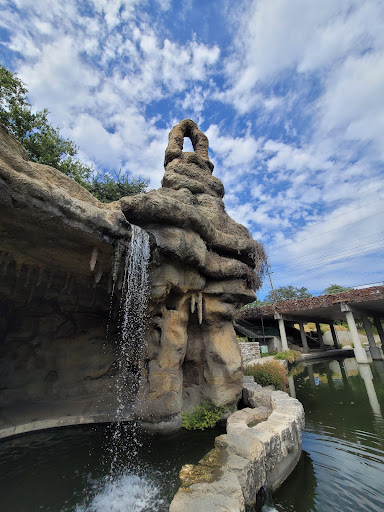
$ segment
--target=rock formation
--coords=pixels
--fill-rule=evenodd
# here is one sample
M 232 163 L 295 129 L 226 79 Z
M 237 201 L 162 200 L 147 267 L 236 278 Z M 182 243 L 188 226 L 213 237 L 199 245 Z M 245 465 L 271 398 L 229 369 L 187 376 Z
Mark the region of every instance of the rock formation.
M 213 166 L 208 157 L 208 140 L 192 120 L 185 120 L 171 130 L 165 156 L 165 171 L 162 188 L 107 204 L 101 203 L 75 182 L 53 168 L 28 161 L 26 151 L 0 125 L 0 262 L 2 275 L 0 287 L 0 402 L 4 407 L 19 401 L 68 400 L 109 392 L 113 385 L 119 351 L 115 341 L 119 303 L 119 276 L 114 275 L 114 266 L 130 239 L 131 223 L 143 227 L 151 237 L 151 292 L 146 352 L 142 362 L 141 419 L 148 428 L 169 429 L 180 427 L 182 410 L 190 411 L 203 401 L 230 406 L 238 400 L 242 387 L 241 356 L 232 325 L 234 314 L 240 306 L 253 300 L 265 260 L 264 248 L 251 238 L 246 228 L 234 222 L 226 213 L 222 199 L 224 191 L 221 181 L 212 175 Z M 183 152 L 184 136 L 191 138 L 194 152 Z M 112 307 L 108 337 L 106 333 L 111 301 Z M 114 282 L 115 293 L 111 300 L 111 290 Z

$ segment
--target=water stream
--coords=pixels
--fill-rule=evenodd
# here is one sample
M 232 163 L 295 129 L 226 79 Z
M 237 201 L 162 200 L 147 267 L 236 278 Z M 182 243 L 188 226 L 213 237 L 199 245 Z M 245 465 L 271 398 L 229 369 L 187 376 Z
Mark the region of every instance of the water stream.
M 109 436 L 105 443 L 105 450 L 102 456 L 105 466 L 109 466 L 106 474 L 95 482 L 91 481 L 83 503 L 76 506 L 76 512 L 100 512 L 141 511 L 161 508 L 163 501 L 159 496 L 160 491 L 155 479 L 151 475 L 150 468 L 138 457 L 142 444 L 141 429 L 136 422 L 127 422 L 126 418 L 138 409 L 140 397 L 142 356 L 146 345 L 147 311 L 149 296 L 149 288 L 148 265 L 150 257 L 149 235 L 141 228 L 132 224 L 132 234 L 130 243 L 124 254 L 121 243 L 117 244 L 113 272 L 113 286 L 111 296 L 111 307 L 116 284 L 119 274 L 120 259 L 124 256 L 124 263 L 118 321 L 119 325 L 117 349 L 117 374 L 115 382 L 115 393 L 117 401 L 116 422 L 109 426 Z

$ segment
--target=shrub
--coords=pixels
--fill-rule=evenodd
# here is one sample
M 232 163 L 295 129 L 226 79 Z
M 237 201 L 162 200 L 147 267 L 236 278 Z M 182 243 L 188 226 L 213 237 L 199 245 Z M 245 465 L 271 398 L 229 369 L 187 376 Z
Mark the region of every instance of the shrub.
M 224 406 L 216 406 L 215 404 L 206 402 L 197 407 L 194 412 L 190 413 L 186 412 L 182 412 L 182 424 L 183 428 L 190 430 L 203 430 L 207 428 L 213 428 L 216 424 L 222 417 L 224 410 Z
M 300 354 L 300 352 L 292 350 L 288 350 L 290 351 L 276 353 L 276 356 L 275 354 L 274 359 L 281 360 L 285 360 L 289 362 L 289 363 L 293 363 L 297 361 L 298 357 Z
M 262 357 L 267 357 L 276 355 L 279 352 L 275 351 L 270 351 L 266 353 L 262 353 L 260 354 L 261 356 Z
M 244 374 L 250 376 L 254 376 L 255 382 L 263 386 L 272 385 L 281 390 L 286 391 L 288 387 L 288 383 L 287 372 L 285 368 L 277 361 L 268 361 L 264 364 L 257 364 L 249 366 L 244 370 Z

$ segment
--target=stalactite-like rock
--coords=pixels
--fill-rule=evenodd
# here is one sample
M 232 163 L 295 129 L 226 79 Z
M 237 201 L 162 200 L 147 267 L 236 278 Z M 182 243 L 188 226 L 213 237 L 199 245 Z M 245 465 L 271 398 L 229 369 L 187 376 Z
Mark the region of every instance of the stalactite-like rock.
M 203 294 L 200 292 L 198 295 L 197 305 L 198 315 L 199 324 L 202 324 L 203 318 Z
M 194 313 L 196 308 L 196 297 L 194 293 L 192 293 L 191 298 L 191 313 Z
M 90 262 L 89 261 L 90 270 L 93 272 L 95 268 L 97 261 L 97 259 L 99 252 L 97 248 L 93 248 L 91 255 Z

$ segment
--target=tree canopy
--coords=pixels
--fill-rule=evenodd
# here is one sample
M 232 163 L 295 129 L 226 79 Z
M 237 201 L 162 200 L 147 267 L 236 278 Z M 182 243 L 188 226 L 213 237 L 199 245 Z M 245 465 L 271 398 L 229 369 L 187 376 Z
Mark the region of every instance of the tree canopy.
M 145 192 L 150 181 L 140 177 L 130 179 L 127 175 L 121 176 L 121 171 L 111 173 L 96 173 L 92 167 L 75 158 L 79 149 L 74 142 L 61 136 L 60 129 L 52 126 L 48 119 L 48 110 L 33 111 L 32 105 L 27 98 L 28 90 L 25 84 L 12 72 L 0 64 L 0 122 L 6 126 L 11 134 L 24 146 L 28 153 L 30 160 L 54 167 L 73 179 L 88 190 L 102 202 L 109 202 L 117 200 L 125 196 Z
M 307 288 L 303 287 L 299 288 L 291 286 L 281 287 L 276 289 L 274 294 L 271 290 L 266 297 L 264 302 L 266 303 L 275 302 L 275 296 L 277 302 L 295 299 L 297 298 L 301 299 L 302 298 L 311 297 L 312 295 Z
M 335 284 L 331 284 L 322 292 L 325 294 L 335 294 L 343 292 L 351 290 L 350 289 L 350 288 Z
M 265 305 L 270 304 L 275 302 L 275 295 L 277 302 L 295 299 L 295 298 L 302 299 L 300 298 L 313 297 L 306 287 L 299 288 L 295 287 L 291 286 L 281 287 L 276 289 L 274 293 L 272 291 L 267 295 L 263 301 L 256 298 L 256 300 L 244 306 L 242 309 L 245 309 L 257 307 L 261 307 Z

